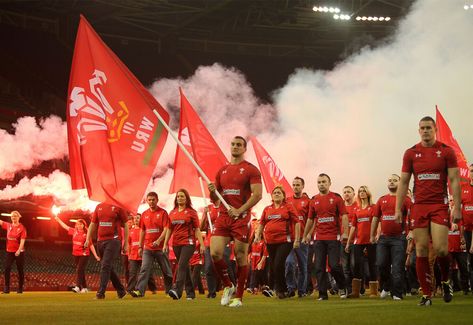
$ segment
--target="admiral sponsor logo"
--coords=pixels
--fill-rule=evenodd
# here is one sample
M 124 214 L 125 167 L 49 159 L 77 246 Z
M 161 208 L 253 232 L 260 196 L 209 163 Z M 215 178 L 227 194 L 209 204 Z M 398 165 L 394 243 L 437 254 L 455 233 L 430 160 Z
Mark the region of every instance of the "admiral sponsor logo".
M 418 180 L 422 181 L 427 180 L 440 180 L 440 174 L 436 173 L 425 173 L 421 174 L 418 174 Z
M 73 243 L 74 245 L 83 246 L 84 243 L 82 242 L 77 241 L 73 241 Z
M 258 252 L 254 252 L 253 251 L 252 256 L 260 256 L 262 255 Z
M 323 217 L 318 219 L 318 223 L 323 223 L 334 222 L 334 220 L 335 220 L 333 216 L 329 217 Z
M 174 225 L 185 224 L 185 220 L 173 220 L 172 223 Z
M 112 227 L 113 225 L 113 223 L 111 222 L 99 222 L 99 226 L 104 227 Z
M 449 230 L 448 235 L 456 235 L 456 236 L 460 235 L 460 231 L 458 230 L 455 231 Z
M 388 216 L 383 216 L 382 219 L 384 221 L 392 221 L 396 220 L 396 217 L 392 215 L 386 215 Z
M 148 229 L 147 228 L 146 233 L 157 233 L 161 230 L 158 228 L 153 228 L 152 229 Z
M 224 189 L 223 191 L 223 195 L 240 195 L 240 190 L 238 189 Z
M 469 205 L 465 205 L 467 206 L 464 206 L 464 210 L 469 212 L 473 211 L 473 206 Z
M 279 219 L 281 219 L 281 215 L 279 214 L 275 215 L 270 215 L 268 216 L 268 220 Z
M 368 217 L 363 217 L 361 218 L 357 218 L 357 222 L 359 223 L 364 222 L 369 222 L 370 220 L 370 218 Z

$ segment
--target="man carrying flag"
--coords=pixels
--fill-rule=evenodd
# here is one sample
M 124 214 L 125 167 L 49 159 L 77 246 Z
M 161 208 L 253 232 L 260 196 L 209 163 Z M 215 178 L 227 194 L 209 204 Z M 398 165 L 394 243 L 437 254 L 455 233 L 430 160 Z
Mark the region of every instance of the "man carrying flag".
M 220 214 L 214 225 L 215 229 L 211 239 L 210 248 L 216 271 L 222 281 L 225 288 L 221 300 L 221 304 L 231 307 L 242 307 L 242 298 L 248 273 L 248 265 L 247 258 L 248 254 L 249 226 L 251 215 L 251 208 L 262 199 L 262 188 L 261 175 L 258 169 L 243 158 L 247 148 L 247 142 L 242 136 L 235 136 L 231 142 L 231 160 L 230 164 L 221 168 L 217 174 L 215 184 L 211 183 L 208 186 L 213 201 L 217 200 L 215 190 L 220 193 L 230 206 L 229 210 L 221 206 Z M 233 237 L 235 244 L 234 248 L 238 265 L 237 286 L 232 283 L 228 275 L 228 268 L 223 258 L 224 249 Z M 235 298 L 231 301 L 230 300 L 236 290 Z

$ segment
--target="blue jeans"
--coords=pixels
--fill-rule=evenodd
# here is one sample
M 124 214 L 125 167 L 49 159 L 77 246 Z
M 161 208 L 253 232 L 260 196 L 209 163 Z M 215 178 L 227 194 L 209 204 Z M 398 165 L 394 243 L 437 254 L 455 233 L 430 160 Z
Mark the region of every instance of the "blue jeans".
M 299 248 L 294 248 L 288 256 L 285 263 L 285 269 L 286 283 L 289 291 L 295 291 L 296 287 L 296 258 L 297 260 L 298 270 L 297 277 L 298 279 L 297 284 L 298 294 L 301 295 L 305 294 L 307 290 L 307 274 L 308 248 L 309 248 L 307 244 L 301 243 Z
M 403 290 L 404 270 L 404 266 L 406 257 L 405 254 L 407 243 L 404 235 L 398 236 L 381 236 L 378 241 L 376 249 L 376 259 L 380 277 L 380 286 L 382 290 L 391 291 L 392 296 L 402 297 Z

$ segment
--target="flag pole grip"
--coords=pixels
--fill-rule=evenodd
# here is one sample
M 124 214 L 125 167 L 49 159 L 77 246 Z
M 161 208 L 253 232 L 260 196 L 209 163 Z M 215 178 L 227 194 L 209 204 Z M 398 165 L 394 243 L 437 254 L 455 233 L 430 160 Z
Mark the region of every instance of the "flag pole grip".
M 168 132 L 173 138 L 184 153 L 189 159 L 196 169 L 200 175 L 205 181 L 208 185 L 212 182 L 210 180 L 194 159 L 193 157 L 188 151 L 176 135 L 170 128 L 164 120 L 156 109 L 153 109 L 154 114 L 156 115 L 158 119 Z M 214 192 L 218 198 L 228 211 L 230 209 L 230 205 L 226 202 L 220 193 L 216 190 Z

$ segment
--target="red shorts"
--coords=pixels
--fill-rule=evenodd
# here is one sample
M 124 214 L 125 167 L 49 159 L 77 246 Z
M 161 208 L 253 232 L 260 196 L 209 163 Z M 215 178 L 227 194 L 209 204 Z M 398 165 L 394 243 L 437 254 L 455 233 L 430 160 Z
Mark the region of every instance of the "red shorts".
M 431 222 L 448 227 L 450 227 L 450 221 L 449 210 L 448 205 L 442 204 L 414 204 L 411 209 L 411 223 L 412 229 L 421 228 L 428 228 Z
M 248 243 L 249 239 L 250 227 L 250 223 L 249 216 L 244 218 L 234 219 L 226 214 L 221 213 L 216 219 L 214 223 L 214 230 L 212 236 L 230 237 L 241 242 Z

